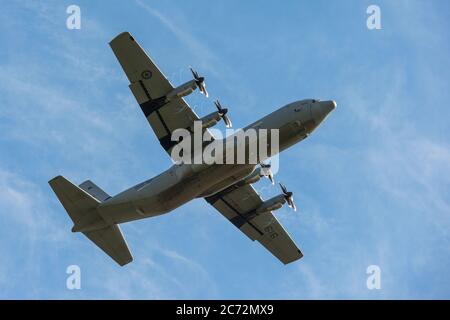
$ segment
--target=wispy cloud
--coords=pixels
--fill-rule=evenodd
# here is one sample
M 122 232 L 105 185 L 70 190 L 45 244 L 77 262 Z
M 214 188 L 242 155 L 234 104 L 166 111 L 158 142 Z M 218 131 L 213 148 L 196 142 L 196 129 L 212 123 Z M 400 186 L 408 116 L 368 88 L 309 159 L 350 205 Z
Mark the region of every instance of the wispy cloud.
M 233 68 L 232 65 L 224 62 L 226 60 L 224 56 L 201 39 L 190 29 L 189 25 L 178 20 L 173 14 L 165 13 L 158 9 L 141 0 L 136 0 L 137 5 L 144 9 L 148 13 L 155 18 L 166 28 L 171 31 L 176 38 L 182 45 L 183 49 L 190 53 L 192 61 L 191 64 L 199 64 L 193 67 L 207 78 L 206 82 L 209 83 L 209 79 L 213 79 L 216 86 L 220 88 L 221 96 L 227 105 L 231 99 L 241 104 L 249 106 L 250 109 L 255 106 L 257 100 L 255 94 L 240 77 L 245 76 Z M 197 100 L 195 97 L 190 97 L 193 101 L 190 107 L 201 112 L 210 112 L 211 105 L 202 98 Z M 184 73 L 189 71 L 184 66 L 180 66 L 179 70 L 176 74 L 169 76 L 169 80 L 176 81 L 181 83 L 187 80 L 182 75 L 190 77 L 192 75 Z M 212 97 L 217 98 L 214 88 L 208 86 L 208 90 Z M 241 113 L 246 114 L 250 110 L 240 110 Z M 184 16 L 181 11 L 177 11 L 178 15 Z M 187 20 L 193 18 L 187 16 Z M 172 6 L 175 10 L 176 5 Z
M 15 288 L 25 286 L 30 283 L 30 294 L 34 296 L 35 281 L 42 278 L 41 270 L 36 266 L 42 255 L 42 247 L 52 248 L 56 242 L 61 246 L 69 244 L 69 234 L 64 231 L 67 223 L 51 206 L 45 194 L 36 184 L 17 174 L 0 167 L 0 218 L 3 223 L 0 227 L 2 259 L 2 277 L 0 277 L 0 284 L 2 288 L 1 296 L 6 299 L 15 296 L 21 296 L 15 294 Z
M 176 36 L 179 41 L 189 50 L 197 56 L 201 57 L 202 68 L 206 68 L 209 72 L 213 73 L 217 76 L 218 74 L 216 69 L 214 66 L 217 61 L 217 57 L 215 55 L 210 49 L 184 28 L 181 27 L 175 23 L 173 19 L 170 19 L 157 10 L 140 0 L 136 0 L 136 3 L 150 14 L 157 19 Z

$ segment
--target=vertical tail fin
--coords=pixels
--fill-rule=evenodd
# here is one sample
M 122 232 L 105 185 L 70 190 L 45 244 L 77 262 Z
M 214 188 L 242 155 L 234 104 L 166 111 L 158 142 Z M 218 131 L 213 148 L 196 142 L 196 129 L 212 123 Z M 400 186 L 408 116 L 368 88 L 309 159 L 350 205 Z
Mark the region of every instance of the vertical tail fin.
M 124 238 L 118 225 L 109 225 L 101 216 L 97 210 L 98 205 L 107 198 L 109 197 L 106 193 L 93 183 L 88 180 L 78 187 L 63 177 L 58 176 L 49 181 L 51 187 L 66 210 L 68 214 L 74 223 L 72 230 L 74 232 L 81 232 L 99 247 L 120 265 L 122 266 L 132 261 L 133 259 Z
M 86 180 L 86 181 L 79 185 L 79 187 L 101 202 L 102 202 L 110 198 L 110 195 L 109 195 L 94 183 L 90 180 Z

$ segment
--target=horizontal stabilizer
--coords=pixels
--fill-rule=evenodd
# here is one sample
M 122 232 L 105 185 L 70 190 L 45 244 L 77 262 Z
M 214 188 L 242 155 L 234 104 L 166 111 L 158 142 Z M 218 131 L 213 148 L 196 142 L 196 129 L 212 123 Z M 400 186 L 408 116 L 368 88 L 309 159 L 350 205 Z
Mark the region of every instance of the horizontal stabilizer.
M 99 247 L 114 260 L 120 265 L 122 266 L 132 261 L 133 259 L 126 242 L 118 225 L 113 225 L 103 229 L 86 232 L 82 233 L 87 237 Z

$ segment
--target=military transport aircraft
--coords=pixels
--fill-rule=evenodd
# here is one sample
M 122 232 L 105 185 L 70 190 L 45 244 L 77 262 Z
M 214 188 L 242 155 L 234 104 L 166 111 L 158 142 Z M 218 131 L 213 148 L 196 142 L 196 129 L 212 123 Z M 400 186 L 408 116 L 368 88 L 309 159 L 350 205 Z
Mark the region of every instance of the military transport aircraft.
M 260 157 L 257 164 L 200 164 L 176 163 L 166 171 L 155 177 L 130 188 L 114 196 L 109 195 L 89 179 L 78 186 L 61 176 L 57 176 L 48 182 L 73 221 L 72 232 L 81 232 L 121 266 L 130 263 L 133 259 L 118 224 L 166 213 L 196 198 L 203 198 L 253 241 L 257 240 L 284 264 L 300 259 L 303 255 L 291 238 L 272 213 L 286 203 L 295 210 L 292 193 L 281 184 L 282 194 L 264 201 L 251 185 L 265 175 L 273 181 L 269 165 Z M 191 68 L 193 79 L 178 87 L 174 87 L 135 40 L 129 32 L 123 32 L 116 37 L 109 43 L 130 82 L 130 88 L 161 145 L 170 156 L 172 149 L 181 141 L 172 141 L 171 134 L 178 128 L 190 129 L 195 121 L 203 121 L 202 130 L 206 135 L 210 134 L 209 128 L 222 119 L 228 128 L 232 125 L 226 110 L 216 101 L 217 111 L 201 118 L 191 109 L 183 98 L 197 89 L 207 97 L 205 79 Z M 306 138 L 325 118 L 336 106 L 335 101 L 324 101 L 309 99 L 291 103 L 277 110 L 247 127 L 257 129 L 279 129 L 279 152 Z

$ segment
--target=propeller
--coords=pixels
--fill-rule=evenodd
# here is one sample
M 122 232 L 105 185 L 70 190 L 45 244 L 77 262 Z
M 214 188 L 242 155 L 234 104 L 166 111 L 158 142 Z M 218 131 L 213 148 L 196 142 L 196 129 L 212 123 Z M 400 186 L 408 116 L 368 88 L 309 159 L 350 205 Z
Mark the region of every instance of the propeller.
M 284 196 L 287 202 L 289 207 L 296 211 L 296 207 L 294 202 L 293 199 L 293 193 L 289 191 L 288 191 L 286 187 L 280 183 L 280 186 Z
M 271 164 L 269 163 L 270 164 L 261 163 L 260 165 L 262 169 L 262 174 L 268 178 L 271 182 L 273 186 L 275 183 L 272 171 L 271 170 Z
M 218 110 L 218 112 L 220 116 L 224 121 L 227 128 L 231 128 L 232 127 L 232 123 L 230 119 L 228 118 L 226 114 L 227 114 L 228 110 L 227 108 L 223 108 L 218 99 L 214 103 Z
M 191 71 L 197 86 L 199 88 L 200 92 L 204 94 L 207 98 L 208 97 L 208 93 L 206 90 L 206 85 L 204 81 L 205 79 L 204 77 L 200 77 L 196 71 L 191 67 L 190 68 Z

